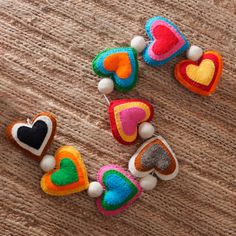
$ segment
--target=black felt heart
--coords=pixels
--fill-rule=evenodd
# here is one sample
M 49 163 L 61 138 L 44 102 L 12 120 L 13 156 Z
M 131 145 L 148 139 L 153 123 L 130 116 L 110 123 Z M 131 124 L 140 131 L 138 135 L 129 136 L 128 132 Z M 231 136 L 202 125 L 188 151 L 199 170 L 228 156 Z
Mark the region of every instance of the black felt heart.
M 17 131 L 17 136 L 20 141 L 35 149 L 39 150 L 46 136 L 48 131 L 48 127 L 46 123 L 43 121 L 39 120 L 35 122 L 31 128 L 26 126 L 24 126 L 20 127 Z

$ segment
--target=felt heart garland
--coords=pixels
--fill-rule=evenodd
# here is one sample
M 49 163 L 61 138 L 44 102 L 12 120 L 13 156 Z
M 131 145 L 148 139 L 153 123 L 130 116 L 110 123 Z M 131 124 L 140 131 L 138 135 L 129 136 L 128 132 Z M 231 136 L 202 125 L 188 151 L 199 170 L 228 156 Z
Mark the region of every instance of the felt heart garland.
M 48 112 L 44 112 L 39 114 L 34 117 L 31 123 L 27 123 L 22 121 L 16 121 L 8 125 L 6 132 L 8 139 L 13 143 L 29 154 L 34 158 L 40 160 L 46 152 L 54 137 L 56 130 L 57 123 L 54 115 Z
M 174 153 L 165 139 L 160 136 L 153 137 L 155 128 L 146 121 L 151 121 L 154 113 L 152 105 L 146 101 L 138 99 L 125 99 L 110 101 L 105 97 L 109 105 L 108 112 L 113 136 L 119 142 L 126 145 L 133 144 L 139 136 L 144 139 L 152 138 L 146 141 L 129 160 L 129 170 L 136 177 L 141 177 L 139 183 L 120 167 L 115 165 L 104 166 L 99 170 L 96 181 L 89 184 L 86 168 L 78 150 L 71 146 L 63 146 L 57 150 L 54 157 L 48 155 L 44 156 L 55 134 L 56 128 L 56 119 L 51 113 L 40 113 L 30 122 L 15 122 L 7 127 L 7 136 L 12 142 L 37 159 L 43 158 L 39 165 L 46 172 L 41 179 L 41 188 L 47 194 L 55 196 L 64 196 L 88 189 L 88 196 L 97 197 L 96 203 L 99 211 L 106 216 L 112 216 L 120 213 L 127 208 L 141 195 L 142 191 L 152 190 L 156 186 L 157 180 L 156 176 L 162 180 L 171 180 L 178 174 L 179 165 Z M 105 95 L 110 93 L 115 87 L 118 91 L 125 92 L 133 88 L 136 84 L 138 77 L 138 66 L 137 53 L 143 52 L 144 61 L 148 64 L 155 66 L 162 65 L 186 50 L 190 45 L 186 38 L 172 22 L 165 18 L 158 16 L 150 19 L 146 25 L 146 31 L 151 41 L 147 46 L 144 38 L 138 36 L 131 41 L 131 47 L 113 48 L 102 51 L 94 58 L 92 65 L 94 72 L 101 77 L 111 77 L 102 79 L 98 86 L 99 91 Z M 191 46 L 187 53 L 187 57 L 192 60 L 183 60 L 175 66 L 175 76 L 178 81 L 191 91 L 203 95 L 210 95 L 215 89 L 221 76 L 223 64 L 221 56 L 216 51 L 206 51 L 203 55 L 200 48 Z

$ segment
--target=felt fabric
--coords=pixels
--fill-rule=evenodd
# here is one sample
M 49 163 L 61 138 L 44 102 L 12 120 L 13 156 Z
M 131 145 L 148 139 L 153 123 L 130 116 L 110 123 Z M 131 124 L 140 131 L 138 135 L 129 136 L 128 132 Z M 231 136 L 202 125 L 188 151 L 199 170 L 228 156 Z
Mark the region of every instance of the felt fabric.
M 124 92 L 131 90 L 136 84 L 138 77 L 138 66 L 137 53 L 135 49 L 126 47 L 128 48 L 115 48 L 107 49 L 99 53 L 94 59 L 92 63 L 93 70 L 98 76 L 105 77 L 110 77 L 113 79 L 115 88 L 119 91 Z
M 105 190 L 102 196 L 97 199 L 96 203 L 99 211 L 103 214 L 107 216 L 117 215 L 127 208 L 140 196 L 142 190 L 139 184 L 126 172 L 120 167 L 115 165 L 108 165 L 103 167 L 98 171 L 97 181 L 101 183 Z
M 60 165 L 60 169 L 52 173 L 51 178 L 52 183 L 58 186 L 62 186 L 73 183 L 78 181 L 78 175 L 77 171 L 76 166 L 73 161 L 68 158 L 65 158 L 61 160 Z
M 40 148 L 48 132 L 48 128 L 46 123 L 45 122 L 41 120 L 37 120 L 32 126 L 32 127 L 21 126 L 17 131 L 17 136 L 20 141 L 37 150 Z
M 57 196 L 62 196 L 71 194 L 79 192 L 84 190 L 88 188 L 89 184 L 86 168 L 84 164 L 81 156 L 78 150 L 71 146 L 62 146 L 55 152 L 56 165 L 55 169 L 49 172 L 44 174 L 41 180 L 41 187 L 44 192 L 50 195 Z
M 29 123 L 18 121 L 14 122 L 7 126 L 6 133 L 7 136 L 10 141 L 36 159 L 39 160 L 44 156 L 48 148 L 52 141 L 56 131 L 57 122 L 55 117 L 53 114 L 46 112 L 42 112 L 34 117 L 31 123 Z
M 219 82 L 222 73 L 223 67 L 223 60 L 221 56 L 218 52 L 214 51 L 206 51 L 200 59 L 196 62 L 189 60 L 184 60 L 175 65 L 175 78 L 185 87 L 191 91 L 200 95 L 208 96 L 212 94 L 215 90 Z
M 152 105 L 146 101 L 138 99 L 122 99 L 120 100 L 115 100 L 111 102 L 108 109 L 111 127 L 114 138 L 119 142 L 125 145 L 130 145 L 134 143 L 138 136 L 137 126 L 142 122 L 152 120 L 153 114 L 154 113 Z
M 146 31 L 149 37 L 151 42 L 146 48 L 143 53 L 143 57 L 145 62 L 153 66 L 158 66 L 164 64 L 188 49 L 189 43 L 183 34 L 179 30 L 176 25 L 167 19 L 160 16 L 151 18 L 147 21 L 146 26 Z
M 131 158 L 129 162 L 129 169 L 132 174 L 137 177 L 143 177 L 153 172 L 162 180 L 169 180 L 175 178 L 178 173 L 179 167 L 178 162 L 173 151 L 165 139 L 160 136 L 152 138 L 145 142 L 136 152 Z

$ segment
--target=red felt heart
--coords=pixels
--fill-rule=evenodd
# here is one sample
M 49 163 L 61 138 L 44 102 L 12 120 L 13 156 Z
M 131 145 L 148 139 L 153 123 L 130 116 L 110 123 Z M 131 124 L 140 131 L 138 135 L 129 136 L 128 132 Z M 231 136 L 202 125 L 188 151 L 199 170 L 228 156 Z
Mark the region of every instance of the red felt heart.
M 153 51 L 156 55 L 160 55 L 166 53 L 178 43 L 178 39 L 175 35 L 170 29 L 163 25 L 159 25 L 154 28 L 152 33 L 155 40 L 153 47 Z
M 141 123 L 145 121 L 150 121 L 153 116 L 153 106 L 146 101 L 138 99 L 122 99 L 120 100 L 115 100 L 110 103 L 109 110 L 110 122 L 112 130 L 113 135 L 116 140 L 121 143 L 127 145 L 133 144 L 136 140 L 138 135 L 137 126 Z

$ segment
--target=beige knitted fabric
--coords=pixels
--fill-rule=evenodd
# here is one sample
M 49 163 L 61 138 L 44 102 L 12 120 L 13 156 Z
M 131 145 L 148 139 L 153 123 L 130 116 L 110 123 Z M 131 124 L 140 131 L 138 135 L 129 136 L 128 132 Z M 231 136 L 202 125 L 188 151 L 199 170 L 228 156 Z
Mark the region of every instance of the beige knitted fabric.
M 223 236 L 236 235 L 236 193 L 235 188 L 236 152 L 236 36 L 236 4 L 234 0 L 104 0 L 0 0 L 0 164 L 0 235 L 6 236 L 15 235 L 45 236 L 74 235 L 153 235 L 157 236 L 170 235 L 187 236 L 202 235 Z M 158 132 L 168 140 L 180 161 L 180 174 L 175 180 L 167 182 L 160 181 L 154 191 L 142 194 L 141 198 L 120 216 L 109 218 L 102 216 L 97 210 L 94 199 L 89 198 L 85 192 L 65 197 L 51 197 L 42 192 L 39 185 L 42 173 L 37 162 L 27 157 L 20 151 L 7 142 L 4 135 L 6 125 L 11 121 L 18 118 L 25 119 L 43 111 L 50 111 L 56 114 L 58 121 L 58 132 L 48 153 L 52 155 L 58 146 L 65 145 L 73 145 L 78 147 L 81 152 L 88 170 L 90 180 L 95 180 L 98 169 L 107 164 L 117 164 L 126 168 L 129 159 L 142 142 L 129 147 L 118 144 L 112 137 L 109 125 L 106 102 L 97 91 L 98 78 L 91 69 L 91 61 L 96 54 L 107 47 L 117 47 L 127 45 L 135 34 L 146 36 L 144 26 L 147 19 L 157 15 L 161 15 L 170 19 L 176 24 L 191 42 L 204 48 L 220 51 L 224 59 L 223 75 L 215 94 L 210 97 L 202 97 L 189 92 L 173 78 L 173 66 L 185 56 L 181 56 L 158 68 L 153 68 L 145 64 L 140 56 L 139 81 L 134 90 L 126 94 L 115 92 L 108 99 L 129 98 L 139 98 L 146 99 L 154 105 L 155 111 L 154 123 Z

